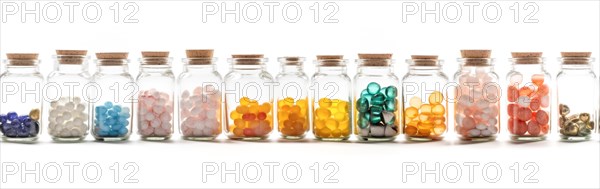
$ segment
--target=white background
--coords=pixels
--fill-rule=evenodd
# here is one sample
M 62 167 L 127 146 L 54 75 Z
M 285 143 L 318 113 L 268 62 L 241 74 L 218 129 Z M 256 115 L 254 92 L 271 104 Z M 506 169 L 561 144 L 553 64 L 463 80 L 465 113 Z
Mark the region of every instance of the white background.
M 298 142 L 281 141 L 275 133 L 267 142 L 242 142 L 226 140 L 224 136 L 213 142 L 198 142 L 182 141 L 177 135 L 169 142 L 141 142 L 136 135 L 124 143 L 103 143 L 93 142 L 90 135 L 85 143 L 69 144 L 52 143 L 45 131 L 38 143 L 32 145 L 0 143 L 1 170 L 0 187 L 7 188 L 21 187 L 52 188 L 58 187 L 181 188 L 263 188 L 267 187 L 320 188 L 564 188 L 600 188 L 600 147 L 597 136 L 589 142 L 573 143 L 559 142 L 555 132 L 547 141 L 523 144 L 515 144 L 508 141 L 507 133 L 504 129 L 498 141 L 478 144 L 461 144 L 451 132 L 443 141 L 427 143 L 409 143 L 400 138 L 392 143 L 363 144 L 354 142 L 340 143 L 317 142 L 311 138 Z M 269 57 L 268 69 L 274 76 L 278 71 L 278 63 L 274 60 L 280 56 L 304 56 L 311 60 L 318 54 L 341 54 L 350 59 L 355 59 L 357 53 L 393 53 L 397 63 L 395 70 L 400 77 L 406 72 L 405 60 L 412 54 L 436 54 L 446 61 L 443 72 L 452 77 L 458 66 L 456 62 L 460 49 L 492 49 L 498 74 L 503 78 L 510 68 L 508 60 L 511 51 L 542 51 L 547 59 L 546 67 L 554 77 L 560 68 L 556 59 L 561 51 L 590 51 L 598 57 L 600 41 L 600 3 L 596 1 L 536 1 L 539 11 L 534 17 L 539 23 L 522 23 L 528 12 L 521 7 L 520 22 L 515 23 L 510 8 L 516 1 L 496 1 L 502 8 L 502 17 L 498 23 L 490 23 L 483 20 L 481 7 L 490 1 L 482 1 L 475 11 L 473 24 L 468 21 L 468 9 L 463 5 L 461 21 L 450 24 L 442 18 L 437 24 L 431 14 L 423 24 L 419 15 L 410 16 L 406 23 L 402 22 L 402 2 L 386 1 L 369 2 L 355 1 L 338 1 L 339 11 L 334 17 L 339 23 L 321 23 L 327 12 L 321 9 L 320 23 L 313 23 L 313 12 L 308 8 L 316 1 L 296 1 L 302 8 L 302 19 L 296 23 L 288 23 L 282 19 L 281 8 L 286 2 L 275 8 L 275 22 L 269 24 L 267 8 L 263 6 L 263 18 L 257 23 L 248 23 L 242 18 L 240 23 L 235 23 L 231 14 L 223 24 L 219 15 L 210 16 L 206 23 L 202 23 L 202 2 L 184 1 L 136 1 L 139 11 L 135 16 L 139 23 L 114 23 L 110 7 L 115 1 L 96 1 L 103 8 L 101 21 L 91 24 L 82 19 L 81 9 L 86 0 L 76 11 L 74 24 L 67 21 L 67 9 L 63 7 L 63 18 L 58 23 L 34 22 L 31 15 L 24 24 L 19 15 L 8 16 L 0 25 L 0 50 L 3 55 L 7 52 L 38 52 L 42 61 L 41 70 L 45 76 L 53 69 L 51 57 L 56 49 L 86 49 L 92 52 L 122 51 L 129 52 L 132 60 L 138 59 L 142 50 L 167 50 L 175 60 L 173 68 L 177 75 L 181 70 L 181 61 L 187 49 L 213 48 L 220 59 L 218 69 L 224 75 L 229 68 L 225 60 L 232 54 L 245 53 L 262 53 Z M 269 183 L 267 167 L 262 166 L 262 179 L 256 183 L 250 183 L 243 178 L 237 184 L 231 174 L 223 184 L 219 174 L 207 177 L 205 184 L 202 179 L 202 165 L 210 162 L 225 163 L 230 170 L 237 161 L 243 167 L 251 163 L 278 162 L 273 183 Z M 40 171 L 50 163 L 78 162 L 82 165 L 75 168 L 74 184 L 69 183 L 67 167 L 62 166 L 62 179 L 56 183 L 50 183 L 43 178 L 37 184 L 31 174 L 23 184 L 20 172 L 4 180 L 5 166 L 14 162 L 21 168 L 33 169 L 35 162 L 41 163 Z M 403 179 L 403 166 L 413 162 L 433 170 L 436 162 L 442 167 L 455 163 L 478 162 L 482 165 L 475 168 L 473 184 L 468 180 L 469 170 L 465 165 L 461 167 L 462 178 L 455 184 L 441 178 L 437 183 L 432 175 L 422 177 L 419 173 Z M 102 177 L 96 184 L 84 181 L 81 171 L 83 165 L 96 161 L 102 168 Z M 302 168 L 302 176 L 299 182 L 291 183 L 283 179 L 281 169 L 288 162 L 297 162 Z M 488 163 L 496 163 L 502 167 L 501 179 L 495 183 L 488 182 L 481 176 L 496 177 L 491 168 L 488 174 L 482 174 L 482 167 Z M 332 170 L 324 170 L 323 165 L 328 162 L 334 162 L 340 168 L 334 177 L 339 183 L 323 183 L 323 178 Z M 123 167 L 126 162 L 135 162 L 139 170 L 134 176 L 138 184 L 122 183 L 123 179 L 130 171 Z M 539 170 L 532 179 L 537 179 L 537 183 L 523 183 L 523 179 L 533 170 L 523 167 L 527 162 L 535 162 Z M 316 162 L 320 163 L 320 182 L 313 182 L 313 171 L 308 168 Z M 120 164 L 120 182 L 113 182 L 113 171 L 108 168 L 116 162 Z M 510 168 L 515 162 L 520 164 L 519 183 L 513 180 L 514 172 Z M 139 63 L 134 60 L 130 67 L 133 76 L 137 74 Z M 314 70 L 312 62 L 306 62 L 306 71 L 310 76 Z M 349 76 L 355 74 L 355 64 L 351 64 L 348 70 Z M 255 168 L 249 168 L 247 178 L 254 178 Z M 450 167 L 447 178 L 453 178 L 456 170 Z M 46 177 L 53 177 L 55 170 L 50 168 Z M 121 20 L 129 13 L 121 9 Z M 451 2 L 439 1 L 441 7 Z M 427 2 L 429 10 L 435 2 Z M 41 1 L 41 6 L 52 1 Z M 295 177 L 290 168 L 289 177 Z M 240 1 L 241 6 L 250 2 Z M 519 1 L 522 7 L 527 2 Z M 421 7 L 421 1 L 414 1 Z M 94 177 L 90 170 L 88 177 Z M 235 2 L 227 2 L 228 7 Z

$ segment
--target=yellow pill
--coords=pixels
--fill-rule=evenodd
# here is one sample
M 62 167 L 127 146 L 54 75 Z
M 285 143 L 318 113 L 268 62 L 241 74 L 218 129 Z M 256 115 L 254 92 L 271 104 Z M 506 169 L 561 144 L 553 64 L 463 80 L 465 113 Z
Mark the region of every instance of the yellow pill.
M 431 130 L 434 126 L 433 124 L 429 123 L 422 123 L 422 122 L 418 124 L 418 126 L 419 130 L 423 129 L 427 130 Z
M 342 101 L 338 103 L 337 108 L 340 112 L 347 112 L 348 110 L 348 103 L 344 101 Z
M 436 115 L 443 115 L 445 113 L 445 109 L 443 105 L 439 104 L 438 104 L 434 106 L 432 110 L 432 113 Z
M 320 137 L 330 137 L 331 133 L 331 130 L 327 128 L 324 128 L 318 131 L 320 133 Z
M 418 132 L 418 136 L 421 136 L 426 137 L 430 135 L 431 133 L 431 129 L 419 129 Z
M 234 135 L 240 137 L 238 136 L 243 136 L 243 129 L 239 128 L 235 128 L 233 131 L 233 133 Z
M 301 107 L 307 107 L 308 105 L 308 101 L 305 99 L 301 99 L 297 101 L 296 104 Z
M 424 114 L 419 114 L 419 121 L 422 122 L 428 123 L 430 122 L 429 119 L 431 116 L 430 114 L 422 113 Z
M 321 119 L 328 118 L 331 116 L 331 112 L 327 109 L 323 108 L 317 108 L 316 113 L 317 117 Z
M 318 130 L 325 128 L 326 124 L 325 125 L 325 121 L 321 120 L 315 120 L 314 123 L 315 125 L 315 129 Z
M 433 123 L 436 124 L 444 124 L 445 122 L 445 117 L 441 116 L 434 116 L 432 120 Z
M 248 104 L 252 101 L 247 97 L 242 97 L 240 100 L 240 104 L 245 106 L 250 105 Z
M 255 105 L 250 105 L 248 108 L 248 113 L 257 114 L 259 111 L 259 106 Z
M 434 128 L 433 130 L 436 135 L 442 135 L 446 130 L 446 126 L 443 124 L 436 124 L 435 126 L 434 124 Z
M 319 107 L 326 108 L 331 107 L 332 103 L 332 101 L 330 99 L 326 98 L 321 98 L 318 103 L 319 105 Z
M 237 119 L 241 118 L 241 115 L 243 114 L 238 113 L 237 110 L 236 111 L 232 111 L 230 114 L 230 118 L 233 119 Z
M 422 100 L 418 97 L 414 96 L 410 99 L 409 103 L 412 107 L 416 108 L 420 108 L 422 104 Z
M 411 119 L 417 117 L 418 115 L 418 109 L 414 107 L 410 107 L 406 109 L 404 113 L 406 117 L 411 118 Z
M 346 119 L 346 113 L 340 112 L 338 112 L 334 114 L 334 119 L 338 121 L 342 121 Z
M 417 134 L 418 130 L 416 127 L 412 126 L 408 126 L 404 131 L 406 135 L 411 136 L 415 136 Z
M 348 128 L 344 129 L 341 129 L 341 134 L 342 136 L 346 136 L 350 135 L 350 129 L 346 129 Z
M 259 103 L 255 100 L 250 100 L 250 103 L 249 101 L 248 106 L 259 106 Z
M 289 97 L 283 99 L 286 106 L 287 105 L 293 105 L 295 101 L 293 98 Z
M 408 125 L 406 126 L 418 127 L 418 126 L 420 122 L 418 121 L 411 121 L 405 125 Z
M 290 113 L 288 117 L 288 119 L 294 121 L 299 119 L 301 117 L 296 113 Z
M 428 114 L 432 112 L 432 106 L 428 104 L 424 104 L 420 106 L 420 113 L 428 113 Z
M 295 105 L 294 105 L 290 108 L 290 112 L 298 114 L 300 113 L 301 109 L 299 106 Z
M 234 125 L 238 127 L 240 127 L 240 128 L 245 126 L 245 124 L 244 120 L 240 119 L 234 119 Z
M 337 129 L 336 130 L 332 130 L 332 137 L 337 138 L 341 137 L 341 131 Z
M 288 119 L 289 115 L 289 112 L 285 111 L 281 111 L 279 112 L 278 113 L 278 119 L 280 120 L 284 120 Z
M 434 92 L 430 94 L 429 99 L 429 103 L 434 105 L 441 104 L 443 102 L 443 98 L 444 98 L 442 93 L 438 91 L 434 91 Z
M 270 112 L 271 108 L 271 104 L 267 102 L 263 103 L 263 104 L 259 106 L 259 112 L 263 112 L 266 113 Z
M 337 128 L 338 124 L 338 122 L 336 120 L 332 119 L 327 119 L 325 123 L 328 129 L 329 128 L 331 130 L 333 130 Z
M 338 123 L 338 129 L 350 129 L 349 120 L 347 119 L 339 122 Z
M 260 124 L 259 121 L 255 121 L 257 120 L 248 122 L 248 128 L 256 129 Z
M 244 105 L 241 105 L 236 107 L 236 112 L 240 113 L 238 114 L 243 114 L 248 113 L 248 107 Z

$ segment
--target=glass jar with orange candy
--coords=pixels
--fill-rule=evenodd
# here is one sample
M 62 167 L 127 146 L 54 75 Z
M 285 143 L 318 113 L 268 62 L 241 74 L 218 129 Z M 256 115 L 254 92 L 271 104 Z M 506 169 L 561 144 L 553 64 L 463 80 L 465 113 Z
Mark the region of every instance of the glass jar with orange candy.
M 506 97 L 507 102 L 506 111 L 508 115 L 507 120 L 507 127 L 512 140 L 517 141 L 533 141 L 544 140 L 549 131 L 551 116 L 551 86 L 550 88 L 551 77 L 544 67 L 543 60 L 541 52 L 513 52 L 510 60 L 512 63 L 512 69 L 507 75 L 508 82 Z
M 559 131 L 561 139 L 567 141 L 580 141 L 589 140 L 594 130 L 597 130 L 598 116 L 598 80 L 592 69 L 591 63 L 593 59 L 590 52 L 561 52 L 562 58 L 558 59 L 562 62 L 560 73 L 557 76 L 557 95 L 558 107 L 559 119 Z
M 317 72 L 312 76 L 310 88 L 312 95 L 312 110 L 313 114 L 312 125 L 313 133 L 318 140 L 331 141 L 341 141 L 346 140 L 350 137 L 352 124 L 350 110 L 351 112 L 351 80 L 346 73 L 346 67 L 347 61 L 340 55 L 319 55 L 316 61 L 317 67 Z
M 274 85 L 272 76 L 265 70 L 265 63 L 268 60 L 261 54 L 248 54 L 246 55 L 233 55 L 229 61 L 231 64 L 231 70 L 224 78 L 225 88 L 223 92 L 225 95 L 227 123 L 225 128 L 227 136 L 231 139 L 248 140 L 262 140 L 268 137 L 273 128 L 273 116 L 272 111 L 273 95 L 271 94 L 273 90 L 272 86 Z
M 304 138 L 305 134 L 309 129 L 308 90 L 308 77 L 303 71 L 303 63 L 305 59 L 302 57 L 282 57 L 278 59 L 281 65 L 281 72 L 275 77 L 278 83 L 275 91 L 277 98 L 277 103 L 273 110 L 277 112 L 276 121 L 278 130 L 283 138 L 288 139 L 300 139 Z
M 455 130 L 461 140 L 479 142 L 490 141 L 495 140 L 499 131 L 500 121 L 500 92 L 499 77 L 495 72 L 490 50 L 461 50 L 461 58 L 457 60 L 461 63 L 459 71 L 453 76 L 458 85 L 453 99 L 454 103 Z
M 402 81 L 403 85 L 403 91 L 404 123 L 404 133 L 407 140 L 416 141 L 422 141 L 441 140 L 447 131 L 447 103 L 445 90 L 447 86 L 448 80 L 447 76 L 441 71 L 441 61 L 435 56 L 413 55 L 411 59 L 407 60 L 409 67 L 408 73 L 404 76 Z

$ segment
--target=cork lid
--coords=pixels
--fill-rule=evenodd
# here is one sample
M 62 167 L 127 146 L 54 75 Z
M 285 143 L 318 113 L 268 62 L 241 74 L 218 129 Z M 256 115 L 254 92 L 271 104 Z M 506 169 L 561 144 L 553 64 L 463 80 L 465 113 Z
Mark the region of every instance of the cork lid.
M 461 57 L 462 57 L 461 61 L 462 61 L 467 65 L 489 65 L 491 62 L 491 58 L 490 60 L 491 54 L 491 50 L 461 50 Z
M 392 54 L 373 54 L 359 53 L 358 55 L 359 59 L 357 62 L 362 66 L 389 66 L 391 62 Z
M 141 62 L 142 64 L 151 65 L 164 65 L 168 64 L 170 60 L 169 57 L 169 52 L 167 51 L 143 51 L 141 52 L 142 54 Z
M 128 59 L 128 53 L 126 52 L 104 52 L 100 53 L 96 53 L 96 56 L 98 60 L 98 64 L 101 65 L 121 65 L 128 62 L 127 57 Z
M 182 60 L 187 64 L 196 65 L 206 65 L 211 64 L 217 60 L 213 58 L 214 50 L 212 49 L 189 49 L 187 50 L 186 51 L 186 58 Z
M 264 55 L 262 54 L 233 54 L 231 60 L 233 64 L 242 65 L 261 65 L 264 60 Z
M 56 55 L 56 57 L 59 64 L 81 64 L 85 61 L 87 53 L 87 50 L 56 50 L 57 57 Z
M 438 56 L 436 55 L 411 55 L 411 59 L 408 61 L 413 64 L 411 65 L 418 66 L 437 66 L 439 61 L 438 60 Z
M 343 55 L 317 55 L 317 62 L 319 66 L 344 66 L 345 64 L 345 60 L 343 59 Z
M 304 57 L 294 56 L 284 56 L 286 57 L 282 57 L 278 58 L 278 61 L 283 65 L 302 65 L 305 60 L 305 58 Z
M 543 62 L 542 53 L 543 52 L 512 52 L 511 55 L 512 55 L 512 59 L 511 60 L 516 64 L 539 64 Z
M 38 54 L 36 53 L 7 53 L 6 55 L 8 59 L 8 63 L 9 65 L 18 66 L 30 66 L 35 65 L 38 61 Z
M 591 56 L 591 52 L 561 52 L 561 60 L 563 64 L 589 64 L 592 60 Z

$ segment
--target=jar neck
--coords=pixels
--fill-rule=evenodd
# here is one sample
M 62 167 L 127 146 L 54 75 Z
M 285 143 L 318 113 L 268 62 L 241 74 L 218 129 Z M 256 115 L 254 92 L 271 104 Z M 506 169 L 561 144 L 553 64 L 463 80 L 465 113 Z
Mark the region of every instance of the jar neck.
M 490 72 L 494 71 L 494 66 L 492 65 L 479 65 L 475 66 L 471 65 L 461 65 L 460 68 L 462 70 L 475 70 L 483 72 Z
M 170 72 L 171 70 L 170 64 L 169 66 L 168 64 L 162 65 L 152 65 L 142 64 L 140 67 L 140 71 L 144 73 L 161 73 Z
M 83 64 L 58 64 L 55 69 L 57 72 L 61 73 L 74 74 L 78 74 L 83 72 L 87 72 L 87 66 Z
M 242 64 L 231 64 L 231 70 L 233 71 L 245 73 L 257 73 L 265 71 L 265 69 L 266 69 L 264 64 L 254 64 L 250 65 Z
M 7 65 L 6 68 L 7 73 L 25 74 L 35 73 L 39 73 L 39 68 L 37 65 L 25 66 L 21 66 Z
M 326 74 L 337 75 L 346 74 L 346 66 L 317 66 L 317 72 L 322 74 Z
M 390 66 L 358 66 L 357 71 L 360 74 L 368 74 L 372 73 L 377 74 L 387 74 L 392 72 L 392 70 Z
M 281 65 L 281 73 L 301 73 L 303 72 L 303 68 L 302 64 L 298 65 L 287 65 L 283 64 L 285 65 Z
M 202 73 L 206 73 L 215 72 L 216 70 L 216 65 L 212 64 L 204 64 L 200 65 L 190 64 L 185 64 L 183 68 L 184 73 L 185 72 Z
M 592 65 L 590 64 L 561 64 L 561 69 L 564 70 L 572 70 L 591 71 L 592 69 Z
M 125 64 L 121 65 L 98 65 L 97 67 L 98 72 L 104 74 L 117 74 L 128 73 L 128 66 Z
M 514 64 L 513 62 L 512 67 L 512 69 L 515 70 L 522 70 L 533 71 L 538 70 L 542 71 L 545 70 L 544 64 L 541 63 L 537 64 Z
M 431 74 L 440 73 L 441 71 L 441 66 L 417 66 L 411 65 L 413 66 L 409 66 L 409 74 Z

